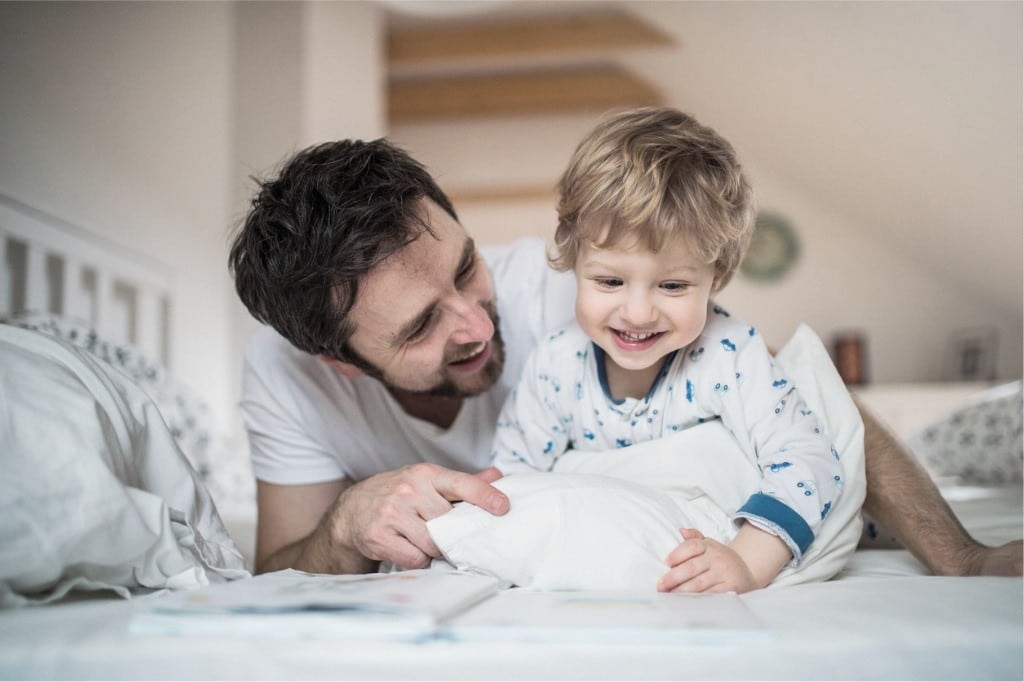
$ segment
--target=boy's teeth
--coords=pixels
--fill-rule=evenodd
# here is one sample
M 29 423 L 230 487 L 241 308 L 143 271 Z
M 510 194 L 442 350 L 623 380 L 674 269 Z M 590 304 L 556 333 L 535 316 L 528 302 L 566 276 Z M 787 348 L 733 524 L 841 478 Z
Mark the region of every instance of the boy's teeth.
M 655 332 L 638 333 L 623 331 L 619 331 L 620 336 L 621 336 L 628 341 L 633 342 L 640 342 L 648 339 L 655 335 Z

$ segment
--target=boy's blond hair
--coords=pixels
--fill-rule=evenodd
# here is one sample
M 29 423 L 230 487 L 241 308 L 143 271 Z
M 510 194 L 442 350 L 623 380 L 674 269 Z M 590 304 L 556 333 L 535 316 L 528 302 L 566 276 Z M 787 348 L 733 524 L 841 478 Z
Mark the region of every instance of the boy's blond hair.
M 556 251 L 549 259 L 553 267 L 562 271 L 574 268 L 581 247 L 588 242 L 603 249 L 636 239 L 658 252 L 670 236 L 683 235 L 698 257 L 715 267 L 714 290 L 719 290 L 731 279 L 749 243 L 754 221 L 753 196 L 732 146 L 712 129 L 701 125 L 691 116 L 672 108 L 638 108 L 607 116 L 579 145 L 559 183 L 558 223 L 554 243 Z

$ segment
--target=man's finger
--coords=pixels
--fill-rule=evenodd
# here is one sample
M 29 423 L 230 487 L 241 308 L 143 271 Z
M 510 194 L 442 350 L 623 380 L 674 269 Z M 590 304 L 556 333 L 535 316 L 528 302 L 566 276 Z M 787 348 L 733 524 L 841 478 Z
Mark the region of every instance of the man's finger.
M 452 502 L 457 501 L 465 501 L 480 507 L 489 512 L 496 515 L 503 515 L 509 510 L 509 499 L 500 491 L 478 476 L 449 470 L 444 470 L 434 478 L 433 483 L 435 490 L 446 499 Z
M 417 556 L 417 564 L 414 566 L 403 566 L 404 568 L 415 567 L 417 568 L 429 565 L 431 559 L 440 556 L 441 552 L 432 539 L 427 529 L 425 524 L 421 522 L 417 523 L 414 522 L 397 529 L 407 542 L 412 545 L 419 554 Z

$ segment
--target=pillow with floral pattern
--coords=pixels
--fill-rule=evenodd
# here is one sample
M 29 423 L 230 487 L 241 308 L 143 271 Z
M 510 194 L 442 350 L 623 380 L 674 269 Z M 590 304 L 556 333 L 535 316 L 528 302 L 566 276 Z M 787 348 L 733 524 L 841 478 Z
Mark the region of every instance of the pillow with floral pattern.
M 952 477 L 964 484 L 987 485 L 1006 485 L 1021 482 L 1024 457 L 1024 445 L 1022 441 L 1022 423 L 1024 419 L 1024 393 L 1021 380 L 984 391 L 966 405 L 927 427 L 909 439 L 908 445 L 934 478 Z

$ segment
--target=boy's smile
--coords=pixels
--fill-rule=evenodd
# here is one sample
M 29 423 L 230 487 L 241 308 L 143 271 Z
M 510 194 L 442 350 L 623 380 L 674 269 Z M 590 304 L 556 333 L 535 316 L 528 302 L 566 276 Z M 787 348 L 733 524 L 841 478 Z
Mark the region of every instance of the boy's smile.
M 682 238 L 671 238 L 657 254 L 642 243 L 627 243 L 604 249 L 588 244 L 581 249 L 575 268 L 578 284 L 576 311 L 577 320 L 584 332 L 605 351 L 609 387 L 617 398 L 628 395 L 639 398 L 645 395 L 661 367 L 661 359 L 671 352 L 689 345 L 703 330 L 715 274 L 714 267 L 697 259 Z

